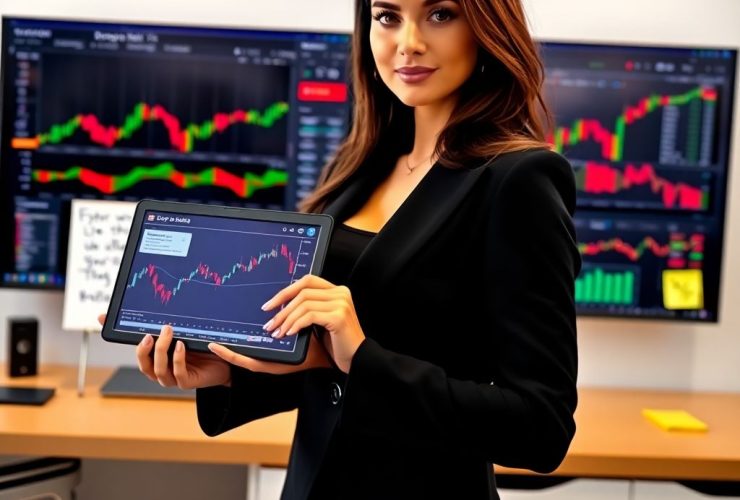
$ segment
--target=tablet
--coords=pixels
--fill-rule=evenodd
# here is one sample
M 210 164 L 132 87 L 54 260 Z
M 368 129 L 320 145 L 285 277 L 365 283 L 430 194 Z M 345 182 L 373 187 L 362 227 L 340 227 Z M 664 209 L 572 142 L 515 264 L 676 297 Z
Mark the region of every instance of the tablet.
M 0 404 L 16 404 L 42 406 L 55 394 L 55 388 L 22 387 L 2 386 L 0 389 Z
M 307 329 L 294 336 L 274 339 L 261 327 L 278 311 L 263 312 L 260 307 L 280 290 L 307 274 L 320 274 L 334 221 L 326 215 L 184 203 L 142 200 L 136 208 L 102 333 L 104 340 L 137 345 L 145 334 L 158 335 L 163 324 L 171 324 L 176 339 L 183 340 L 188 349 L 205 352 L 210 341 L 222 344 L 239 353 L 264 360 L 298 364 L 305 359 L 309 335 Z

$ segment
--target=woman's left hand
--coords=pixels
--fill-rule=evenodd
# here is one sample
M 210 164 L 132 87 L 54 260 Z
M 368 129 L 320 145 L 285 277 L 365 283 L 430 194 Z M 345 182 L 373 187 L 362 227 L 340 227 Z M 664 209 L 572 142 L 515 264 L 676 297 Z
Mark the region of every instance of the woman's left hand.
M 264 326 L 276 338 L 294 335 L 304 328 L 313 325 L 323 328 L 327 333 L 323 336 L 324 344 L 338 368 L 345 373 L 349 371 L 354 355 L 365 338 L 355 311 L 350 291 L 346 286 L 337 286 L 319 277 L 312 275 L 306 275 L 273 296 L 262 308 L 266 311 L 272 310 L 283 304 L 287 304 Z

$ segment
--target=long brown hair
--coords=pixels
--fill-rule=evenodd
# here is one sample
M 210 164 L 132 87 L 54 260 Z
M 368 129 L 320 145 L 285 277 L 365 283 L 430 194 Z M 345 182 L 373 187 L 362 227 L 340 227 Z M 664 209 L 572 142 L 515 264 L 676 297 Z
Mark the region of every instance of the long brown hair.
M 461 168 L 474 162 L 493 158 L 502 153 L 526 149 L 547 147 L 544 137 L 543 118 L 550 122 L 550 116 L 541 93 L 544 72 L 537 45 L 530 35 L 520 0 L 458 0 L 479 46 L 477 69 L 462 86 L 456 107 L 437 141 L 435 155 L 441 165 L 450 168 Z M 351 51 L 352 89 L 354 96 L 353 124 L 347 138 L 338 149 L 334 158 L 324 168 L 314 192 L 301 202 L 301 210 L 314 213 L 322 210 L 344 182 L 361 169 L 377 167 L 379 161 L 391 162 L 413 148 L 414 124 L 413 108 L 404 105 L 377 76 L 369 39 L 371 20 L 370 0 L 355 0 L 355 25 Z

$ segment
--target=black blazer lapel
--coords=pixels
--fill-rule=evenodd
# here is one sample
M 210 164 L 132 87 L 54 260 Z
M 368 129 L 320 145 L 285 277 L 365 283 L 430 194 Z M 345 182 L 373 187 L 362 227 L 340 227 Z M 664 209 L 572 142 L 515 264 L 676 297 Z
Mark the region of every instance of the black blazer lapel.
M 350 277 L 350 282 L 366 284 L 372 283 L 380 287 L 394 276 L 435 233 L 465 198 L 486 168 L 464 169 L 451 169 L 435 164 L 371 242 L 359 258 Z
M 452 170 L 435 164 L 391 218 L 366 248 L 357 261 L 349 278 L 350 282 L 358 285 L 357 293 L 367 292 L 369 284 L 375 289 L 394 276 L 435 233 L 440 226 L 444 224 L 470 191 L 485 169 L 479 168 L 472 170 Z M 291 460 L 303 465 L 300 470 L 289 473 L 285 487 L 288 493 L 306 491 L 312 487 L 330 441 L 341 414 L 339 408 L 326 409 L 320 406 L 328 394 L 329 380 L 334 381 L 335 373 L 318 370 L 310 375 L 311 381 L 306 384 L 308 391 L 305 396 L 309 407 L 301 409 L 298 426 L 304 428 L 303 442 L 294 440 Z M 361 176 L 350 182 L 344 190 L 323 212 L 335 218 L 335 224 L 340 224 L 359 209 L 367 200 L 378 183 L 376 178 Z M 336 380 L 342 386 L 345 380 Z

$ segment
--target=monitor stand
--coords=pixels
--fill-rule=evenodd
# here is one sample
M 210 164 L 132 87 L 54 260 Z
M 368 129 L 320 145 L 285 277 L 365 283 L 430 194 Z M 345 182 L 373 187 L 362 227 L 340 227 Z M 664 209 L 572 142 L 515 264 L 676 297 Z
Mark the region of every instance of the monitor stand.
M 117 370 L 100 389 L 101 395 L 105 397 L 159 398 L 191 400 L 195 398 L 195 390 L 182 390 L 176 387 L 163 387 L 157 383 L 150 380 L 135 367 L 119 367 Z

